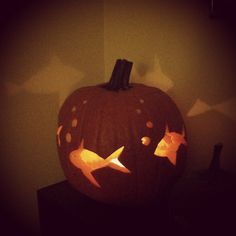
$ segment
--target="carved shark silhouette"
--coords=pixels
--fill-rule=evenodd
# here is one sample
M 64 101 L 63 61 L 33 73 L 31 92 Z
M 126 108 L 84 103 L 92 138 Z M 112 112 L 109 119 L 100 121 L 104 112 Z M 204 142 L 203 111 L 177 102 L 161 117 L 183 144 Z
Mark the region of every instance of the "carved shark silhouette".
M 164 137 L 161 140 L 158 144 L 155 150 L 154 155 L 158 156 L 159 157 L 167 157 L 170 162 L 174 165 L 176 165 L 176 157 L 178 149 L 181 144 L 187 145 L 187 143 L 185 139 L 185 133 L 183 128 L 182 134 L 181 134 L 174 132 L 170 132 L 167 124 Z
M 80 169 L 85 176 L 91 183 L 97 187 L 101 187 L 101 186 L 97 181 L 92 174 L 92 172 L 98 169 L 103 168 L 108 166 L 109 167 L 122 172 L 125 173 L 131 173 L 118 159 L 122 152 L 123 152 L 124 146 L 120 147 L 109 156 L 105 159 L 101 157 L 97 154 L 94 152 L 84 148 L 84 141 L 83 138 L 78 148 L 70 153 L 69 158 L 72 164 L 76 167 Z

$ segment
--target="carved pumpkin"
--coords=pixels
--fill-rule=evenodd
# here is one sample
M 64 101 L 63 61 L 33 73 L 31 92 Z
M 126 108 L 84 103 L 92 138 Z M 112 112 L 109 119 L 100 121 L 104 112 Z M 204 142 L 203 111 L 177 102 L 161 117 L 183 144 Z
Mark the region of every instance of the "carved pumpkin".
M 128 205 L 146 204 L 157 200 L 165 194 L 183 171 L 186 155 L 186 134 L 183 120 L 177 107 L 170 97 L 159 89 L 141 84 L 128 84 L 132 63 L 125 60 L 117 60 L 111 79 L 108 84 L 81 88 L 72 93 L 66 100 L 60 110 L 57 137 L 58 152 L 63 170 L 70 184 L 78 190 L 94 199 L 109 203 Z

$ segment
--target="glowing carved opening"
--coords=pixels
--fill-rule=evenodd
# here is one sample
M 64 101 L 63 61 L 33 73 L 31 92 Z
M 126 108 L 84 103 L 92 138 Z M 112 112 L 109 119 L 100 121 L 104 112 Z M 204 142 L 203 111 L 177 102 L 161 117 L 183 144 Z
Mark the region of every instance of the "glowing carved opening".
M 185 133 L 183 129 L 182 133 L 183 134 L 181 134 L 174 132 L 169 132 L 168 126 L 166 126 L 166 129 L 164 137 L 161 140 L 158 144 L 155 150 L 154 155 L 158 156 L 159 157 L 167 157 L 170 162 L 174 165 L 176 165 L 176 157 L 178 149 L 181 144 L 187 145 L 187 143 L 184 137 L 185 137 Z
M 71 134 L 68 132 L 66 135 L 66 139 L 67 143 L 70 143 L 72 139 Z
M 74 106 L 73 106 L 71 111 L 74 112 L 76 111 L 76 107 Z
M 78 149 L 75 150 L 70 153 L 69 158 L 71 162 L 75 167 L 79 168 L 91 183 L 97 187 L 101 187 L 100 185 L 94 177 L 91 172 L 101 168 L 107 167 L 107 166 L 116 170 L 120 171 L 124 173 L 131 173 L 118 159 L 124 149 L 124 146 L 120 147 L 109 156 L 105 159 L 101 157 L 97 154 L 94 152 L 84 148 L 84 141 L 82 140 L 80 145 Z
M 73 119 L 71 125 L 73 126 L 71 127 L 76 127 L 78 123 L 78 120 L 77 119 Z
M 63 127 L 62 125 L 58 127 L 57 132 L 57 140 L 59 147 L 61 146 L 60 133 Z
M 141 99 L 138 101 L 142 104 L 145 102 L 143 101 L 145 100 Z
M 153 123 L 151 121 L 147 121 L 146 124 L 147 127 L 149 128 L 153 128 Z
M 148 146 L 149 145 L 151 141 L 150 137 L 142 137 L 141 141 L 143 145 Z

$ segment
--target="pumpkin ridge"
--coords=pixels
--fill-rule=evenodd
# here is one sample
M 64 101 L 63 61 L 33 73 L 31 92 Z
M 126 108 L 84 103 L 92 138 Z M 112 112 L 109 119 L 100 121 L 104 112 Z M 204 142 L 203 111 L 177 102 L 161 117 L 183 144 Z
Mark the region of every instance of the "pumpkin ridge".
M 88 114 L 87 114 L 89 110 L 89 104 L 85 104 L 87 105 L 80 105 L 85 109 L 82 109 L 82 111 L 80 115 L 82 118 L 80 122 L 79 130 L 78 131 L 80 138 L 78 138 L 77 143 L 78 147 L 81 141 L 84 137 L 83 138 L 84 134 L 84 129 L 86 125 L 86 121 L 85 116 L 86 118 Z M 94 96 L 95 98 L 94 90 L 92 86 L 91 86 L 90 90 L 89 88 L 88 94 L 86 98 L 89 102 L 90 104 L 92 99 Z M 81 103 L 82 101 L 84 99 L 81 99 Z

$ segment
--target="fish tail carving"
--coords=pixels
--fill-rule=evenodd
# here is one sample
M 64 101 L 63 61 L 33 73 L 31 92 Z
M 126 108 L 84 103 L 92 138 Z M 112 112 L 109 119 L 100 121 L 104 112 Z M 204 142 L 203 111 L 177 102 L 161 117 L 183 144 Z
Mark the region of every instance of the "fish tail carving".
M 121 147 L 111 154 L 110 156 L 106 158 L 107 166 L 116 170 L 118 170 L 124 173 L 131 173 L 130 170 L 125 167 L 118 159 L 124 148 L 124 146 Z
M 108 165 L 109 167 L 122 172 L 125 173 L 130 173 L 132 172 L 123 165 L 122 164 L 118 159 L 119 158 L 116 158 L 114 159 L 110 162 L 109 163 Z

